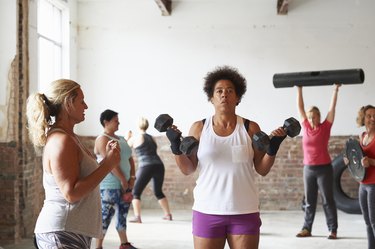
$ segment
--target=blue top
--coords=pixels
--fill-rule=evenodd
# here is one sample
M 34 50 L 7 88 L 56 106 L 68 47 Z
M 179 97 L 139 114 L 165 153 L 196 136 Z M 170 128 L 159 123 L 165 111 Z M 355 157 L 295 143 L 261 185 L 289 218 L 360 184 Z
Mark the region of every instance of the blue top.
M 105 136 L 112 140 L 118 141 L 120 146 L 121 152 L 121 156 L 120 167 L 125 176 L 128 181 L 130 177 L 130 164 L 129 159 L 130 159 L 132 155 L 132 151 L 126 140 L 121 136 L 117 136 L 120 138 L 118 139 L 114 137 L 113 137 L 106 134 L 102 134 L 101 136 Z M 100 189 L 121 189 L 121 183 L 119 179 L 113 173 L 109 173 L 102 181 L 100 184 Z M 99 161 L 99 156 L 98 159 Z

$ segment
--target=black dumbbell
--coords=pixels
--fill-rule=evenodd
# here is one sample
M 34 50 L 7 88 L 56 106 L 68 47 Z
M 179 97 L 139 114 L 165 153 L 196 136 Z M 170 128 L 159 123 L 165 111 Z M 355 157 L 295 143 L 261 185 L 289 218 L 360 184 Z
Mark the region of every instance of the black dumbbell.
M 166 132 L 173 124 L 173 118 L 167 114 L 161 114 L 156 118 L 154 126 L 159 132 Z M 183 137 L 181 140 L 180 149 L 183 154 L 188 155 L 198 146 L 199 142 L 195 137 L 191 136 L 186 136 L 188 137 Z
M 270 144 L 270 139 L 273 137 L 268 135 L 262 131 L 261 131 L 254 134 L 252 139 L 253 141 L 254 147 L 261 151 L 266 151 L 268 148 Z M 301 130 L 301 126 L 299 122 L 299 121 L 292 117 L 290 117 L 284 121 L 284 123 L 283 127 L 289 137 L 293 137 L 297 136 L 300 132 Z

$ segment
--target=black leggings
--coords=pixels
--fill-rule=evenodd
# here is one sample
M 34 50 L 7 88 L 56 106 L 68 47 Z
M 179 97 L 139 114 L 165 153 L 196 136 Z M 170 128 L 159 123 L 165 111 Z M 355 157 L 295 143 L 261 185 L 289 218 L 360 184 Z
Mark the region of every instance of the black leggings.
M 152 178 L 153 182 L 153 186 L 154 194 L 158 200 L 163 199 L 165 196 L 162 190 L 163 183 L 164 179 L 165 169 L 163 164 L 152 164 L 154 165 L 150 165 L 139 167 L 136 174 L 136 180 L 133 192 L 134 199 L 138 199 L 139 200 L 141 199 L 141 195 L 147 185 L 150 181 Z

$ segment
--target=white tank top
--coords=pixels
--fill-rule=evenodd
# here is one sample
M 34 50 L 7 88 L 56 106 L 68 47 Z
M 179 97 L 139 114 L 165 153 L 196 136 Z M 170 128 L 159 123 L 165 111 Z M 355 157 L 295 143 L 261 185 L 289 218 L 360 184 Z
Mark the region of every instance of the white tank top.
M 74 203 L 70 203 L 65 200 L 57 185 L 53 175 L 45 171 L 43 173 L 43 186 L 45 190 L 45 198 L 43 207 L 37 220 L 34 232 L 37 233 L 43 233 L 61 231 L 67 231 L 91 237 L 100 238 L 102 235 L 102 224 L 101 203 L 99 185 L 85 197 L 79 201 Z M 83 157 L 80 166 L 80 177 L 82 178 L 92 173 L 98 166 L 98 164 L 93 156 L 88 153 L 87 150 L 75 136 L 74 139 L 82 151 Z M 53 129 L 55 130 L 64 131 L 60 129 Z
M 253 165 L 254 152 L 252 146 L 252 141 L 245 128 L 242 117 L 237 116 L 237 124 L 233 133 L 228 136 L 222 137 L 215 134 L 212 124 L 212 117 L 207 118 L 202 129 L 197 156 L 199 160 L 198 166 L 199 174 L 194 191 L 194 201 L 193 210 L 208 214 L 230 215 L 235 214 L 243 214 L 259 212 L 259 200 L 258 189 L 255 180 L 255 171 Z

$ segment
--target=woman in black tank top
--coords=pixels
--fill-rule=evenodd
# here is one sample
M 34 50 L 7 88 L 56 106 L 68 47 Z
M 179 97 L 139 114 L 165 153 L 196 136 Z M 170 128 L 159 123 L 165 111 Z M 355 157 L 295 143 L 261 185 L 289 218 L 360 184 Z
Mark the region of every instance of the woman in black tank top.
M 139 129 L 139 135 L 130 138 L 128 143 L 135 151 L 138 163 L 138 168 L 136 174 L 136 180 L 133 192 L 133 199 L 132 203 L 135 217 L 128 222 L 137 223 L 142 223 L 141 216 L 141 195 L 148 183 L 153 179 L 153 186 L 154 194 L 163 210 L 164 214 L 163 219 L 171 221 L 172 217 L 170 210 L 168 201 L 162 190 L 164 179 L 165 170 L 164 165 L 157 153 L 157 145 L 152 136 L 146 133 L 149 124 L 147 119 L 141 118 L 138 123 Z

